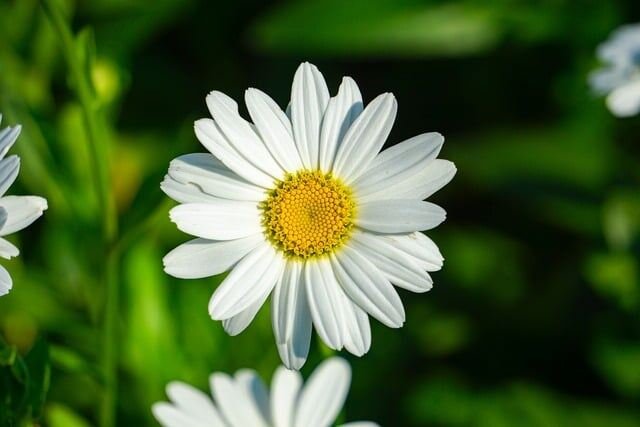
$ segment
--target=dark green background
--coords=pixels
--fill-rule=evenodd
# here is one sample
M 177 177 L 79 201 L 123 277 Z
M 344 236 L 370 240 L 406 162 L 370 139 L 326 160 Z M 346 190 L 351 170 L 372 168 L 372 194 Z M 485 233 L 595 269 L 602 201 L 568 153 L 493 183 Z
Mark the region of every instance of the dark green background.
M 432 291 L 421 296 L 402 292 L 408 318 L 403 330 L 391 330 L 373 322 L 373 349 L 362 360 L 347 356 L 355 372 L 344 420 L 370 419 L 386 426 L 640 426 L 640 118 L 615 120 L 587 85 L 588 74 L 598 66 L 594 50 L 619 24 L 640 21 L 640 7 L 634 0 L 344 1 L 230 2 L 99 0 L 74 2 L 52 1 L 64 10 L 74 34 L 90 27 L 83 40 L 96 48 L 84 71 L 96 87 L 94 97 L 109 145 L 110 184 L 118 209 L 123 250 L 120 269 L 118 426 L 155 425 L 149 413 L 152 402 L 164 399 L 164 384 L 179 378 L 206 390 L 208 373 L 254 367 L 268 380 L 279 361 L 271 333 L 268 307 L 242 336 L 230 339 L 207 314 L 207 300 L 221 278 L 192 281 L 175 280 L 162 273 L 161 256 L 189 237 L 176 231 L 166 215 L 171 204 L 158 187 L 171 158 L 202 149 L 192 132 L 193 120 L 208 115 L 203 99 L 210 90 L 220 90 L 241 102 L 245 87 L 259 87 L 285 107 L 293 74 L 300 61 L 308 60 L 321 68 L 333 95 L 343 74 L 356 79 L 366 100 L 388 90 L 398 98 L 399 112 L 389 145 L 424 131 L 440 131 L 447 139 L 441 156 L 456 163 L 459 175 L 432 199 L 448 210 L 448 221 L 429 234 L 439 245 L 446 260 Z M 21 177 L 9 194 L 38 194 L 49 198 L 50 209 L 40 221 L 13 238 L 22 250 L 20 259 L 4 262 L 15 280 L 14 290 L 0 301 L 0 331 L 5 340 L 24 357 L 40 336 L 41 341 L 27 358 L 34 373 L 28 405 L 8 346 L 0 355 L 0 418 L 29 420 L 47 380 L 41 375 L 48 347 L 51 381 L 41 423 L 55 427 L 77 427 L 97 424 L 103 382 L 101 373 L 104 252 L 100 235 L 101 211 L 93 184 L 83 111 L 73 92 L 75 80 L 62 54 L 60 39 L 38 1 L 0 1 L 0 106 L 4 125 L 22 123 L 24 130 L 15 149 L 23 158 Z M 330 353 L 315 338 L 305 375 Z

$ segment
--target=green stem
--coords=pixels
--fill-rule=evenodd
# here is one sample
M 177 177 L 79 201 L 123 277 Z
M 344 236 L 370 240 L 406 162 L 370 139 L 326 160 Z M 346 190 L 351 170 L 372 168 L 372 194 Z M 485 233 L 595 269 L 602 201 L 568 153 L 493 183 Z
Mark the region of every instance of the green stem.
M 89 74 L 90 65 L 89 60 L 90 53 L 87 45 L 82 46 L 74 36 L 63 13 L 55 0 L 42 0 L 46 11 L 61 41 L 62 50 L 70 72 L 74 90 L 82 108 L 83 118 L 88 136 L 91 167 L 93 173 L 94 183 L 102 214 L 102 247 L 106 265 L 102 273 L 102 281 L 105 291 L 106 302 L 104 311 L 101 362 L 104 378 L 105 388 L 100 410 L 100 427 L 114 427 L 116 423 L 116 410 L 118 383 L 117 372 L 119 293 L 119 251 L 113 249 L 117 245 L 118 229 L 118 219 L 114 201 L 111 195 L 109 172 L 109 157 L 108 152 L 109 144 L 108 131 L 103 113 Z

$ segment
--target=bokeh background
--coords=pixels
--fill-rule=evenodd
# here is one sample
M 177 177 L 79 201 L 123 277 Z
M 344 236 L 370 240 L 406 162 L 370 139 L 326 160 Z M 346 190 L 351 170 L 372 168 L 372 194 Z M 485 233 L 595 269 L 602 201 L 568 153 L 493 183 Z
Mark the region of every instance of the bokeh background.
M 362 360 L 347 356 L 355 372 L 343 419 L 370 419 L 386 426 L 640 426 L 640 118 L 615 120 L 587 85 L 587 76 L 598 64 L 593 50 L 622 23 L 640 22 L 640 3 L 633 0 L 456 0 L 245 1 L 121 0 L 64 1 L 0 0 L 0 106 L 4 125 L 21 123 L 24 129 L 14 150 L 22 156 L 22 172 L 10 194 L 37 194 L 49 198 L 50 209 L 40 221 L 14 237 L 23 254 L 4 264 L 14 277 L 14 290 L 0 300 L 0 426 L 154 426 L 149 405 L 164 398 L 164 384 L 178 378 L 206 390 L 208 373 L 254 367 L 267 381 L 279 362 L 271 331 L 268 305 L 245 333 L 232 339 L 207 314 L 207 300 L 222 277 L 192 281 L 176 280 L 162 273 L 161 256 L 189 237 L 177 231 L 166 215 L 172 204 L 158 187 L 172 157 L 202 150 L 192 132 L 193 120 L 208 115 L 203 98 L 214 88 L 240 100 L 246 87 L 259 87 L 285 107 L 298 63 L 307 59 L 320 67 L 334 94 L 342 75 L 355 77 L 367 101 L 383 91 L 392 91 L 399 100 L 399 114 L 389 145 L 424 131 L 442 131 L 447 140 L 441 156 L 456 162 L 459 175 L 433 198 L 448 210 L 448 220 L 430 234 L 447 259 L 432 291 L 421 296 L 402 292 L 408 318 L 403 330 L 390 330 L 373 321 L 373 349 Z M 330 353 L 315 338 L 305 375 Z

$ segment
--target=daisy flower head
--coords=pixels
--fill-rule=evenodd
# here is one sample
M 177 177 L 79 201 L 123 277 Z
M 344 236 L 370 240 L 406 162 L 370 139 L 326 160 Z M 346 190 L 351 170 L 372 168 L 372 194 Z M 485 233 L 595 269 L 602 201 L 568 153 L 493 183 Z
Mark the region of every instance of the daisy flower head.
M 44 198 L 33 196 L 5 196 L 6 192 L 16 179 L 20 168 L 20 160 L 17 155 L 5 156 L 16 141 L 21 131 L 20 125 L 13 127 L 6 127 L 0 131 L 0 257 L 10 259 L 19 255 L 19 249 L 3 237 L 24 229 L 40 217 L 47 208 L 47 202 Z M 13 284 L 12 279 L 5 267 L 0 266 L 0 296 L 6 295 L 11 289 Z M 2 117 L 0 114 L 0 122 Z
M 622 117 L 634 116 L 640 112 L 640 24 L 624 25 L 613 32 L 609 39 L 600 45 L 597 50 L 598 57 L 606 66 L 594 72 L 590 77 L 590 83 L 596 92 L 607 96 L 606 100 L 608 108 L 615 116 Z
M 333 424 L 344 404 L 351 381 L 351 371 L 347 362 L 342 359 L 335 357 L 324 361 L 313 373 L 305 385 L 299 372 L 289 370 L 281 366 L 276 371 L 273 377 L 270 392 L 253 370 L 240 370 L 233 377 L 222 373 L 215 373 L 210 376 L 210 383 L 212 398 L 190 385 L 180 382 L 171 382 L 166 389 L 170 402 L 155 403 L 152 408 L 153 414 L 163 427 L 198 427 L 202 426 L 221 427 L 326 427 Z M 354 422 L 341 425 L 341 427 L 377 427 L 377 423 L 367 422 Z
M 436 245 L 420 231 L 432 229 L 445 220 L 445 210 L 425 200 L 451 180 L 457 170 L 451 162 L 436 158 L 444 141 L 439 133 L 424 133 L 380 152 L 395 121 L 397 102 L 391 93 L 379 95 L 365 107 L 357 84 L 345 76 L 335 96 L 331 98 L 323 76 L 313 64 L 302 63 L 294 76 L 290 106 L 284 112 L 268 95 L 256 89 L 247 89 L 245 99 L 252 123 L 239 116 L 237 103 L 218 91 L 211 92 L 205 100 L 213 118 L 195 121 L 195 135 L 210 153 L 185 155 L 174 160 L 162 185 L 164 191 L 181 204 L 171 210 L 170 217 L 180 230 L 197 237 L 173 250 L 164 258 L 165 272 L 179 278 L 202 278 L 231 270 L 209 301 L 209 313 L 214 320 L 221 320 L 226 331 L 233 336 L 244 330 L 270 295 L 273 330 L 280 355 L 286 367 L 299 369 L 307 358 L 313 326 L 330 349 L 344 349 L 361 357 L 371 345 L 369 314 L 389 327 L 400 328 L 405 320 L 404 308 L 394 285 L 415 292 L 426 292 L 433 286 L 428 271 L 440 270 L 443 259 Z

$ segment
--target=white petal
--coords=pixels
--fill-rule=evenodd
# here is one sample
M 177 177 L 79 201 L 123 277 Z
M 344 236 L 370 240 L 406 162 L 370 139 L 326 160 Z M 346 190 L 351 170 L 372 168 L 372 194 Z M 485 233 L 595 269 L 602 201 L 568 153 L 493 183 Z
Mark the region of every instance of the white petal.
M 284 273 L 279 280 L 274 290 L 272 300 L 272 324 L 279 353 L 284 365 L 290 369 L 300 369 L 305 362 L 309 351 L 311 335 L 312 324 L 302 272 L 302 263 L 295 261 L 288 261 Z
M 42 215 L 47 208 L 47 201 L 43 198 L 35 196 L 7 196 L 0 199 L 0 207 L 6 211 L 7 216 L 6 220 L 0 229 L 0 236 L 5 236 L 23 229 L 31 224 Z
M 262 297 L 252 304 L 246 309 L 231 318 L 225 319 L 222 322 L 225 332 L 231 336 L 237 336 L 249 326 L 270 294 L 266 293 Z
M 256 133 L 248 122 L 239 116 L 237 109 L 230 108 L 228 97 L 222 93 L 217 91 L 213 91 L 206 98 L 207 105 L 215 122 L 226 137 L 228 143 L 244 158 L 261 170 L 274 178 L 279 179 L 283 176 L 283 171 L 271 155 L 266 148 L 264 143 Z
M 236 383 L 249 398 L 247 400 L 253 403 L 250 411 L 256 414 L 258 419 L 268 424 L 271 419 L 271 411 L 269 393 L 263 382 L 254 370 L 246 369 L 238 371 L 235 375 Z
M 401 327 L 405 319 L 405 312 L 399 296 L 391 284 L 373 263 L 365 258 L 355 250 L 346 246 L 340 253 L 332 255 L 331 260 L 332 266 L 340 284 L 350 298 L 364 310 L 384 324 L 393 328 Z
M 298 153 L 293 137 L 291 122 L 285 114 L 280 108 L 268 95 L 257 89 L 252 88 L 245 91 L 245 100 L 250 114 L 268 150 L 285 171 L 294 171 L 302 169 L 302 162 Z
M 227 166 L 237 174 L 253 184 L 266 188 L 271 188 L 274 183 L 274 178 L 257 167 L 239 153 L 222 132 L 216 123 L 211 119 L 200 119 L 195 122 L 194 127 L 196 136 L 203 146 Z
M 11 156 L 5 159 L 0 160 L 0 197 L 4 195 L 9 188 L 13 183 L 18 175 L 20 167 L 20 159 L 16 156 Z
M 1 130 L 0 131 L 0 159 L 3 159 L 7 153 L 13 145 L 17 139 L 21 131 L 21 127 L 22 126 L 18 125 L 14 127 L 7 127 Z
M 371 332 L 369 318 L 366 312 L 353 302 L 342 292 L 343 298 L 342 307 L 345 320 L 344 345 L 346 350 L 355 355 L 361 357 L 369 351 L 371 344 Z
M 215 427 L 215 424 L 206 424 L 190 415 L 183 412 L 171 404 L 164 402 L 156 403 L 152 406 L 152 412 L 157 421 L 164 427 Z
M 336 96 L 330 99 L 323 119 L 320 140 L 320 145 L 319 166 L 321 171 L 331 171 L 336 153 L 347 131 L 355 120 L 361 113 L 363 109 L 363 103 L 361 94 L 355 81 L 349 77 L 344 77 Z
M 406 181 L 401 183 L 393 187 L 388 187 L 386 195 L 392 192 L 396 192 L 398 198 L 408 198 L 420 200 L 426 199 L 439 190 L 452 180 L 455 175 L 457 170 L 453 162 L 441 159 L 435 159 L 421 171 Z M 378 193 L 375 197 L 379 200 L 388 198 L 383 194 Z
M 283 343 L 277 343 L 277 349 L 283 364 L 289 369 L 299 370 L 303 367 L 307 359 L 310 347 L 312 327 L 311 314 L 310 316 L 308 305 L 305 300 L 304 306 L 305 313 L 301 320 L 296 323 L 291 339 Z
M 11 243 L 8 241 L 2 238 L 0 238 L 0 257 L 7 259 L 10 259 L 19 255 L 19 249 Z
M 400 199 L 402 200 L 379 200 L 363 203 L 358 206 L 358 215 L 356 219 L 356 225 L 365 229 L 381 233 L 404 233 L 423 230 L 428 230 L 434 228 L 445 220 L 446 216 L 446 212 L 440 207 L 432 203 L 418 200 Z
M 323 278 L 327 287 L 331 292 L 334 307 L 339 316 L 337 319 L 341 337 L 341 342 L 348 351 L 360 357 L 369 351 L 371 343 L 371 335 L 369 319 L 367 314 L 346 295 L 344 290 L 340 285 L 335 275 L 329 259 L 327 259 L 320 266 L 324 271 Z
M 298 396 L 303 383 L 301 375 L 296 371 L 289 370 L 281 366 L 275 371 L 272 381 L 271 390 L 271 406 L 272 420 L 274 427 L 292 427 L 294 420 L 294 411 Z
M 347 362 L 340 358 L 334 357 L 324 362 L 314 371 L 301 392 L 299 406 L 295 418 L 295 427 L 327 427 L 333 423 L 341 410 L 347 395 L 351 380 L 351 371 Z
M 239 176 L 211 154 L 205 153 L 195 153 L 178 157 L 171 162 L 169 169 L 169 175 L 176 180 L 183 183 L 189 183 L 197 186 L 205 193 L 216 197 L 235 200 L 262 201 L 266 195 L 263 188 L 255 186 Z
M 420 135 L 388 149 L 379 154 L 373 162 L 368 171 L 359 177 L 353 184 L 354 189 L 360 202 L 364 202 L 377 199 L 412 199 L 417 198 L 425 192 L 424 188 L 435 186 L 431 181 L 438 180 L 438 173 L 434 174 L 431 168 L 444 140 L 440 134 L 431 133 Z M 424 176 L 428 174 L 435 175 L 430 179 Z
M 617 88 L 613 90 L 607 98 L 607 106 L 614 115 L 618 117 L 630 117 L 640 113 L 640 78 Z
M 397 109 L 397 102 L 392 94 L 387 93 L 378 96 L 368 105 L 351 126 L 347 132 L 342 143 L 338 149 L 334 164 L 334 171 L 337 176 L 349 183 L 352 182 L 365 172 L 386 141 L 395 120 Z
M 171 198 L 180 203 L 214 203 L 220 199 L 203 192 L 201 188 L 192 183 L 188 183 L 180 182 L 168 175 L 166 175 L 160 186 L 163 192 Z
M 336 350 L 341 350 L 344 344 L 343 339 L 343 331 L 344 317 L 341 305 L 340 294 L 341 289 L 337 283 L 330 264 L 326 258 L 322 258 L 315 260 L 307 261 L 304 267 L 305 283 L 308 301 L 313 323 L 318 334 L 329 347 Z
M 263 234 L 256 234 L 241 239 L 222 241 L 216 241 L 197 238 L 179 246 L 166 255 L 163 260 L 165 272 L 175 277 L 186 279 L 204 278 L 220 274 L 228 270 L 250 251 L 264 241 Z
M 256 202 L 233 201 L 219 198 L 215 203 L 188 203 L 174 207 L 170 212 L 170 217 L 180 230 L 193 236 L 215 240 L 229 240 L 236 239 L 259 233 L 263 230 L 260 224 L 260 212 Z
M 301 274 L 303 263 L 295 261 L 289 261 L 286 265 L 284 273 L 276 285 L 272 301 L 274 313 L 272 318 L 274 330 L 279 332 L 276 334 L 279 336 L 278 343 L 283 343 L 290 339 L 294 327 L 297 308 L 299 298 L 299 294 L 304 287 Z
M 433 284 L 432 280 L 420 263 L 412 257 L 394 246 L 386 239 L 382 236 L 374 235 L 364 232 L 354 234 L 349 244 L 360 252 L 367 258 L 375 264 L 386 277 L 390 281 L 395 285 L 413 292 L 425 292 L 431 289 Z
M 305 62 L 300 65 L 295 74 L 292 87 L 291 100 L 291 113 L 294 138 L 304 166 L 309 169 L 316 169 L 318 165 L 320 132 L 322 121 L 329 99 L 329 92 L 325 81 L 319 70 L 313 65 Z
M 212 392 L 219 409 L 230 426 L 237 427 L 249 426 L 256 427 L 268 427 L 267 420 L 265 420 L 257 409 L 252 395 L 247 393 L 244 385 L 225 374 L 221 373 L 213 373 L 210 378 Z
M 385 240 L 408 256 L 412 257 L 415 261 L 419 263 L 424 270 L 428 271 L 437 271 L 441 269 L 443 264 L 444 259 L 437 246 L 431 239 L 422 233 L 418 232 L 414 232 L 406 235 L 379 235 L 378 237 Z
M 255 302 L 271 292 L 284 267 L 285 261 L 270 244 L 266 243 L 254 249 L 237 264 L 213 294 L 209 304 L 209 313 L 214 320 L 223 320 L 234 316 L 246 309 Z
M 6 295 L 12 288 L 12 281 L 11 277 L 8 272 L 4 267 L 0 266 L 0 296 Z
M 225 426 L 213 402 L 210 397 L 201 391 L 187 384 L 180 382 L 173 382 L 168 384 L 166 392 L 169 398 L 180 411 L 201 422 L 201 425 Z

